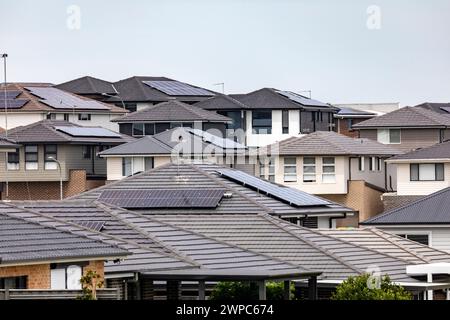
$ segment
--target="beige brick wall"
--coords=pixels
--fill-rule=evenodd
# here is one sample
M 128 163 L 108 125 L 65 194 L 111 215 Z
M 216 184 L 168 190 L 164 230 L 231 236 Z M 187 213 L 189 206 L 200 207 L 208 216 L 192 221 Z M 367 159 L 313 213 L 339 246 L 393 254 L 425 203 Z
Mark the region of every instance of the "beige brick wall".
M 338 195 L 334 194 L 328 195 L 321 195 L 321 196 L 330 200 L 341 204 L 347 207 L 354 209 L 359 212 L 355 216 L 337 220 L 337 227 L 357 227 L 359 222 L 361 222 L 373 216 L 383 212 L 383 203 L 381 199 L 382 192 L 369 186 L 363 181 L 349 181 L 348 189 L 348 193 L 343 195 Z
M 60 185 L 59 181 L 51 181 L 47 182 L 9 182 L 9 200 L 56 200 L 60 198 Z M 69 175 L 69 180 L 63 182 L 63 197 L 69 197 L 91 189 L 105 184 L 105 180 L 86 180 L 86 174 L 85 170 L 70 170 Z M 2 191 L 2 199 L 6 199 L 6 193 Z
M 51 284 L 50 279 L 50 264 L 41 264 L 39 265 L 18 266 L 4 267 L 0 268 L 0 277 L 10 277 L 27 276 L 27 289 L 50 289 Z
M 50 264 L 39 264 L 37 265 L 16 266 L 4 267 L 0 267 L 0 277 L 10 277 L 27 276 L 27 289 L 50 289 L 51 285 L 51 279 Z M 83 268 L 85 274 L 88 270 L 92 270 L 97 272 L 101 277 L 101 281 L 104 281 L 104 261 L 90 261 L 88 265 Z

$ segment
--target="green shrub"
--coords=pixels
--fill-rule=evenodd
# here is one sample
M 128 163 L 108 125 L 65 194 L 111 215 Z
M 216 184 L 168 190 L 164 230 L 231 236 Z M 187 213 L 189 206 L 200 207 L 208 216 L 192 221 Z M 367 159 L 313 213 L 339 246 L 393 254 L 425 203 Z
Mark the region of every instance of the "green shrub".
M 332 300 L 412 300 L 412 295 L 402 287 L 391 282 L 389 276 L 386 275 L 378 279 L 378 280 L 370 274 L 366 273 L 355 277 L 352 276 L 338 285 L 335 292 L 332 296 Z M 376 286 L 376 280 L 380 282 Z
M 259 300 L 258 290 L 258 286 L 254 283 L 248 282 L 242 282 L 238 281 L 236 282 L 219 282 L 215 287 L 209 297 L 210 300 L 240 300 L 244 299 L 251 300 Z M 267 300 L 283 300 L 283 296 L 284 286 L 283 282 L 275 282 L 271 281 L 266 283 L 266 292 Z M 290 293 L 291 299 L 294 297 L 295 285 L 291 283 Z

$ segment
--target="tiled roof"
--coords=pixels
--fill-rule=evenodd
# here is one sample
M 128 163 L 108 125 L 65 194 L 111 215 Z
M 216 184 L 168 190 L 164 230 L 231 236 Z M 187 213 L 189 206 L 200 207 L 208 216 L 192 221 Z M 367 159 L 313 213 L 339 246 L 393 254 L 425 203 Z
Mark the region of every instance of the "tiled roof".
M 433 111 L 439 113 L 447 115 L 449 115 L 450 111 L 450 103 L 435 103 L 425 102 L 414 107 L 419 108 L 421 108 Z
M 420 127 L 445 127 L 450 126 L 450 114 L 439 114 L 433 111 L 424 108 L 416 107 L 404 107 L 386 114 L 363 121 L 352 126 L 352 128 L 359 129 L 363 129 L 389 127 L 403 128 L 413 127 L 411 128 Z
M 195 106 L 208 110 L 235 110 L 250 109 L 250 108 L 236 99 L 228 95 L 222 95 L 218 95 L 196 103 Z
M 89 76 L 86 76 L 75 79 L 56 85 L 55 87 L 66 91 L 81 95 L 98 94 L 106 93 L 107 94 L 116 94 L 112 86 L 112 83 L 104 80 Z
M 317 131 L 300 137 L 292 137 L 274 144 L 261 148 L 261 152 L 283 155 L 370 155 L 389 156 L 401 153 L 392 147 L 369 139 L 359 138 L 353 138 L 342 135 L 332 131 Z
M 450 188 L 446 188 L 431 194 L 423 197 L 409 203 L 401 207 L 396 208 L 380 214 L 369 219 L 361 223 L 363 225 L 406 225 L 439 224 L 450 225 L 450 212 L 448 209 L 450 206 Z
M 42 261 L 58 261 L 72 259 L 77 259 L 84 260 L 96 258 L 116 258 L 126 255 L 128 251 L 118 248 L 117 246 L 105 243 L 97 239 L 74 233 L 67 230 L 60 226 L 49 226 L 29 218 L 33 213 L 27 210 L 4 203 L 0 203 L 0 266 L 4 264 L 33 263 Z
M 446 142 L 436 144 L 429 147 L 421 148 L 404 154 L 400 154 L 393 157 L 388 160 L 389 161 L 394 160 L 392 161 L 411 160 L 429 160 L 433 159 L 442 160 L 446 160 L 450 159 L 450 141 L 444 141 Z
M 114 122 L 124 123 L 141 122 L 172 122 L 177 121 L 186 122 L 191 121 L 214 122 L 231 122 L 230 118 L 218 114 L 214 112 L 205 110 L 199 107 L 174 100 L 170 100 L 170 101 L 157 104 L 157 105 L 147 107 L 129 114 L 125 116 L 111 120 Z
M 80 137 L 72 136 L 59 130 L 56 130 L 55 127 L 75 127 L 86 128 L 85 126 L 81 126 L 74 123 L 60 120 L 43 120 L 24 126 L 16 127 L 8 131 L 8 138 L 16 143 L 22 144 L 38 143 L 42 142 L 43 143 L 96 143 L 113 144 L 111 145 L 120 144 L 126 142 L 133 141 L 134 138 L 120 133 L 120 137 Z M 4 132 L 0 137 L 4 139 Z M 92 128 L 101 128 L 99 127 L 89 127 Z
M 22 107 L 17 109 L 13 109 L 13 112 L 40 112 L 50 111 L 53 113 L 66 113 L 69 111 L 66 109 L 56 109 L 40 101 L 41 99 L 33 94 L 25 88 L 30 87 L 52 87 L 52 84 L 30 83 L 8 83 L 7 87 L 7 91 L 20 91 L 20 94 L 15 98 L 30 100 Z M 109 104 L 97 101 L 96 102 L 107 108 L 93 110 L 89 109 L 88 111 L 92 113 L 112 113 L 123 114 L 128 112 L 122 108 Z M 92 99 L 79 95 L 74 94 L 69 91 L 65 91 L 67 94 L 76 96 L 78 99 L 87 100 L 92 100 Z M 4 108 L 0 105 L 0 112 L 4 112 Z M 77 112 L 84 111 L 81 109 L 77 109 Z M 3 86 L 0 90 L 3 91 Z
M 159 213 L 176 214 L 185 214 L 189 213 L 208 214 L 230 214 L 266 212 L 272 214 L 281 216 L 288 215 L 294 216 L 311 215 L 340 215 L 346 212 L 354 211 L 332 202 L 328 205 L 318 206 L 312 208 L 307 206 L 303 207 L 295 207 L 269 196 L 220 176 L 217 171 L 224 167 L 213 164 L 167 164 L 145 172 L 106 185 L 80 194 L 71 198 L 75 199 L 94 200 L 99 198 L 102 191 L 109 190 L 162 189 L 160 188 L 175 189 L 190 189 L 194 188 L 215 189 L 226 189 L 233 194 L 231 198 L 223 198 L 217 208 L 211 209 L 190 209 L 188 212 L 182 209 L 174 210 L 160 210 Z

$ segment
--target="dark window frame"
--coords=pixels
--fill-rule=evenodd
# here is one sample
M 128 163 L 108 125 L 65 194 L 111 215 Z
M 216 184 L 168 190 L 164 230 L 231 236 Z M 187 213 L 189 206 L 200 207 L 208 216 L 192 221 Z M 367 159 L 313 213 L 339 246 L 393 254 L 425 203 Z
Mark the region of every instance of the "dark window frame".
M 90 121 L 91 119 L 91 114 L 89 113 L 79 113 L 78 116 L 78 120 L 81 121 Z M 83 116 L 87 116 L 87 118 L 81 117 Z
M 282 134 L 289 134 L 289 110 L 282 110 Z
M 445 179 L 445 172 L 444 163 L 411 163 L 410 166 L 410 181 L 416 182 L 423 181 L 444 181 Z M 435 178 L 433 179 L 420 179 L 420 166 L 424 164 L 433 164 L 434 166 L 435 174 Z M 417 172 L 413 172 L 413 168 L 417 168 Z M 440 168 L 440 172 L 438 172 L 438 168 Z
M 92 159 L 92 149 L 90 145 L 83 145 L 82 148 L 82 158 L 85 159 Z
M 256 111 L 252 111 L 252 133 L 255 134 L 271 134 L 272 132 L 272 125 L 273 127 L 272 118 L 273 120 L 272 114 L 272 110 L 254 110 Z M 267 121 L 270 120 L 270 126 L 266 124 L 266 125 L 259 124 L 255 125 L 255 120 Z M 264 115 L 262 114 L 269 115 L 271 116 L 269 117 L 261 117 L 255 118 L 255 115 Z
M 25 159 L 25 169 L 28 170 L 38 170 L 38 166 L 36 169 L 27 169 L 27 164 L 30 163 L 34 163 L 38 164 L 39 162 L 39 146 L 37 145 L 31 144 L 33 145 L 25 145 L 24 149 Z M 27 148 L 31 148 L 29 147 L 36 147 L 36 151 L 27 151 Z M 28 160 L 30 156 L 35 156 L 36 160 Z

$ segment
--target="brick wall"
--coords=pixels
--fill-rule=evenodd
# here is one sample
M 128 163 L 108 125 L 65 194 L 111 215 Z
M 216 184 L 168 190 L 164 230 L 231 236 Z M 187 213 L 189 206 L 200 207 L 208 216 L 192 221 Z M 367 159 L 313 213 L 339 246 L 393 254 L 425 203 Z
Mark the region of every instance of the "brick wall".
M 0 277 L 10 277 L 27 276 L 27 289 L 51 289 L 51 279 L 50 264 L 38 264 L 36 265 L 17 266 L 5 267 L 0 267 Z M 100 281 L 104 281 L 104 261 L 90 261 L 88 265 L 83 268 L 85 274 L 88 270 L 92 270 L 97 272 L 101 277 Z
M 359 136 L 359 132 L 356 130 L 354 130 L 350 131 L 350 129 L 348 125 L 348 119 L 338 119 L 338 133 L 354 138 L 358 138 Z M 352 119 L 352 125 L 354 125 L 358 123 L 366 120 L 370 118 L 359 118 L 357 119 Z
M 50 264 L 40 264 L 38 265 L 18 266 L 4 267 L 0 268 L 0 277 L 10 277 L 27 276 L 27 289 L 50 289 L 51 284 L 50 279 Z
M 9 200 L 56 200 L 60 198 L 60 181 L 50 181 L 48 182 L 9 182 Z M 70 170 L 69 175 L 69 181 L 63 181 L 63 197 L 69 197 L 91 189 L 103 185 L 106 180 L 87 180 L 85 170 Z M 6 194 L 2 191 L 2 199 L 6 199 Z
M 341 204 L 347 207 L 354 209 L 359 212 L 354 216 L 344 219 L 337 219 L 336 222 L 338 227 L 357 227 L 359 222 L 363 221 L 382 212 L 383 212 L 383 203 L 381 199 L 382 192 L 371 187 L 364 182 L 366 181 L 349 181 L 348 190 L 348 194 L 339 195 L 335 194 L 325 195 L 321 195 L 321 196 L 330 200 Z

